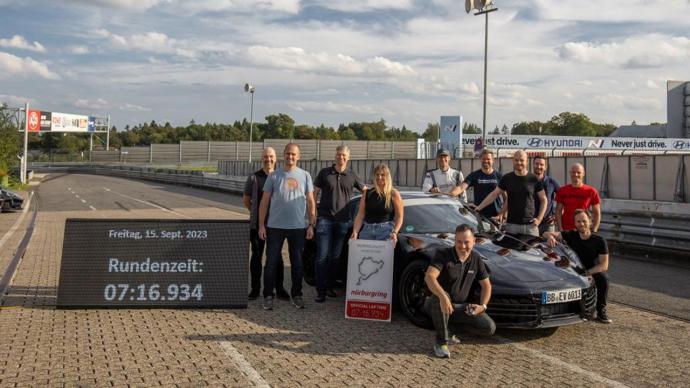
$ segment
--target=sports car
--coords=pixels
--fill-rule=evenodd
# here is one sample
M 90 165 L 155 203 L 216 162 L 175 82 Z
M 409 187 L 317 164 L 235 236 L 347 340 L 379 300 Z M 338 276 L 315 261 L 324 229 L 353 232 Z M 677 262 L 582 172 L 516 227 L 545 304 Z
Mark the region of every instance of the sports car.
M 523 235 L 513 235 L 502 232 L 492 220 L 487 219 L 456 199 L 442 195 L 435 195 L 416 192 L 403 192 L 404 220 L 394 252 L 394 298 L 399 308 L 415 325 L 431 328 L 431 321 L 422 308 L 424 300 L 430 293 L 424 281 L 424 274 L 435 249 L 454 246 L 454 231 L 457 225 L 468 224 L 475 230 L 476 244 L 474 249 L 482 255 L 489 271 L 493 290 L 487 312 L 500 328 L 549 328 L 582 322 L 591 318 L 595 309 L 596 293 L 593 281 L 585 275 L 585 270 L 576 254 L 564 244 L 550 249 L 543 238 Z M 309 284 L 314 285 L 314 257 L 316 249 L 315 241 L 307 241 L 304 253 L 305 280 Z M 350 201 L 348 209 L 352 221 L 355 217 L 359 200 L 357 196 Z M 343 267 L 342 275 L 346 275 L 347 245 L 346 240 L 341 256 Z M 470 302 L 477 303 L 479 299 L 479 287 L 470 292 Z

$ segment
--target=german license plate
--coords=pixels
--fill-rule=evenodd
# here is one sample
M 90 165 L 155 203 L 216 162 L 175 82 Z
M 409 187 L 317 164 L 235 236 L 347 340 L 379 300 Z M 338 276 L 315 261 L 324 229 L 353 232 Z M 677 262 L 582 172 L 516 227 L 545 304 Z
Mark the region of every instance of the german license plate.
M 553 291 L 543 291 L 541 295 L 541 304 L 547 304 L 560 303 L 574 301 L 581 299 L 581 289 L 577 288 L 578 289 L 572 289 Z

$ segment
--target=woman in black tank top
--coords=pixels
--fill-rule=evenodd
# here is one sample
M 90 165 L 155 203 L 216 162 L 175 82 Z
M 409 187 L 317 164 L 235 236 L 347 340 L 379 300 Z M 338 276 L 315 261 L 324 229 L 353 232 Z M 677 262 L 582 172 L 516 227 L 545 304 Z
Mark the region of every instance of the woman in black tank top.
M 397 243 L 397 236 L 403 222 L 403 203 L 399 192 L 392 187 L 392 181 L 390 171 L 386 165 L 380 164 L 374 170 L 374 188 L 367 190 L 360 200 L 358 212 L 354 222 L 353 229 L 352 239 L 387 240 L 393 240 L 393 244 Z

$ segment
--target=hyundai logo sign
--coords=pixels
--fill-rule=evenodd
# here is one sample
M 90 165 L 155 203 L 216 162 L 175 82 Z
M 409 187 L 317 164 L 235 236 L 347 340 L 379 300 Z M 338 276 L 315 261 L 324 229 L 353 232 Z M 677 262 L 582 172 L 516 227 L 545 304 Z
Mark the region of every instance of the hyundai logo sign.
M 534 137 L 529 139 L 528 138 L 527 144 L 529 147 L 536 148 L 541 147 L 543 143 L 543 139 Z
M 673 147 L 674 149 L 683 150 L 690 150 L 690 140 L 687 141 L 683 140 L 676 140 L 675 142 L 674 140 Z

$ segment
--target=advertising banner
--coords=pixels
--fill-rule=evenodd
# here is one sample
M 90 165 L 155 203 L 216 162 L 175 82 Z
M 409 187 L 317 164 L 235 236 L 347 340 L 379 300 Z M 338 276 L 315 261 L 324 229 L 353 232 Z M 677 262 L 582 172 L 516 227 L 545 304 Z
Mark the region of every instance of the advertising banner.
M 390 322 L 392 311 L 392 298 L 394 253 L 392 241 L 354 240 L 350 240 L 349 245 L 345 318 L 384 321 Z
M 690 139 L 652 138 L 601 137 L 548 136 L 530 135 L 487 135 L 483 147 L 493 149 L 503 148 L 548 150 L 552 149 L 567 149 L 580 150 L 584 149 L 599 150 L 634 150 L 657 151 L 690 151 Z M 469 134 L 464 137 L 462 142 L 465 147 L 474 147 L 475 143 L 481 136 L 477 134 Z
M 448 149 L 453 157 L 457 158 L 461 156 L 462 148 L 461 149 L 462 139 L 462 116 L 440 116 L 440 143 L 442 148 Z
M 27 127 L 27 128 L 29 132 L 39 132 L 40 128 L 40 118 L 41 112 L 37 110 L 29 110 L 28 114 Z
M 54 132 L 87 132 L 88 128 L 88 116 L 82 115 L 66 114 L 64 113 L 52 112 L 52 125 L 51 130 Z
M 40 115 L 40 131 L 43 132 L 47 131 L 51 131 L 52 121 L 52 112 L 50 112 L 42 111 Z

